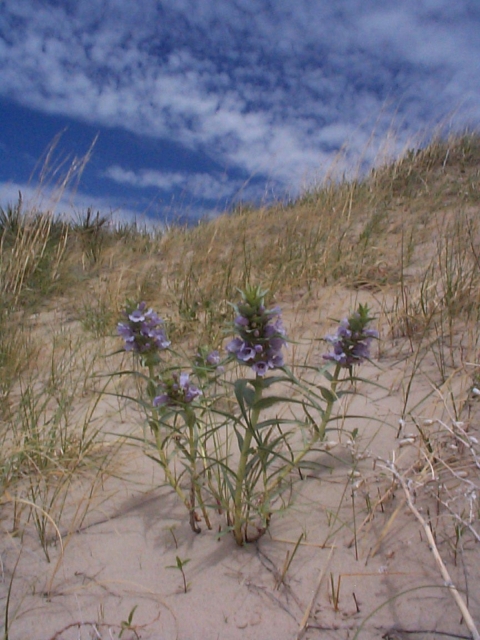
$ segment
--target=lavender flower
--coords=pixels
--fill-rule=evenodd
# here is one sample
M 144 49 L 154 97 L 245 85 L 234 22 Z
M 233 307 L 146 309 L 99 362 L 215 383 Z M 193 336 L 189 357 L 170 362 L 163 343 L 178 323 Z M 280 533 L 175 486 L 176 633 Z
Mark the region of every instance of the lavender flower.
M 220 355 L 218 350 L 214 350 L 207 354 L 205 358 L 205 363 L 209 365 L 209 366 L 216 367 L 219 365 L 220 361 Z
M 271 369 L 282 367 L 284 363 L 283 355 L 280 350 L 286 345 L 285 332 L 281 318 L 281 310 L 277 307 L 267 310 L 264 305 L 264 299 L 265 293 L 258 287 L 249 287 L 242 294 L 243 302 L 235 307 L 237 315 L 234 321 L 234 327 L 238 335 L 226 345 L 227 352 L 236 357 L 237 361 L 250 367 L 259 376 L 263 377 Z
M 213 350 L 207 346 L 201 346 L 198 351 L 193 361 L 193 371 L 197 378 L 202 384 L 214 382 L 224 371 L 224 367 L 221 363 L 221 359 L 219 351 L 215 349 Z
M 341 321 L 335 334 L 330 336 L 326 336 L 325 340 L 333 346 L 333 351 L 322 356 L 326 360 L 335 362 L 339 365 L 351 369 L 353 365 L 360 364 L 365 360 L 370 359 L 370 346 L 373 339 L 378 337 L 378 331 L 366 328 L 372 319 L 369 315 L 370 311 L 367 305 L 360 304 L 357 311 L 352 314 L 349 318 L 345 318 Z
M 190 404 L 193 400 L 202 395 L 202 391 L 190 382 L 190 377 L 188 373 L 173 373 L 171 377 L 161 382 L 159 388 L 162 392 L 152 400 L 155 407 L 164 406 L 181 406 L 186 404 Z
M 160 350 L 167 349 L 170 343 L 166 336 L 163 322 L 152 309 L 146 309 L 146 302 L 141 302 L 134 308 L 130 304 L 123 313 L 127 321 L 118 323 L 117 332 L 125 341 L 125 350 L 136 352 L 142 354 L 152 354 Z

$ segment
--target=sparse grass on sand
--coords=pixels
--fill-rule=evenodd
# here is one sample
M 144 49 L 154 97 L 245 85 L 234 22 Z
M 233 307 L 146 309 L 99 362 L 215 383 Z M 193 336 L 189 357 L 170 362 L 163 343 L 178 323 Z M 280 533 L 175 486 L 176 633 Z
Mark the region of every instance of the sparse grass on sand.
M 238 206 L 235 211 L 191 228 L 173 227 L 151 232 L 132 224 L 116 225 L 92 210 L 68 223 L 53 214 L 21 201 L 0 208 L 0 592 L 3 640 L 67 640 L 71 638 L 279 638 L 479 638 L 480 614 L 479 572 L 480 418 L 480 136 L 471 133 L 435 141 L 355 181 L 328 181 L 291 203 L 262 207 Z M 292 367 L 320 363 L 321 338 L 360 301 L 373 309 L 380 335 L 373 360 L 360 374 L 376 385 L 357 385 L 311 471 L 292 485 L 292 503 L 265 538 L 248 548 L 235 550 L 228 535 L 218 545 L 212 532 L 193 537 L 158 473 L 131 441 L 142 432 L 142 417 L 126 399 L 139 390 L 115 372 L 130 367 L 114 331 L 126 299 L 147 301 L 165 320 L 170 340 L 189 354 L 200 345 L 221 349 L 237 291 L 249 284 L 260 284 L 282 308 L 291 342 L 287 358 Z M 181 566 L 180 593 L 176 574 L 164 568 Z

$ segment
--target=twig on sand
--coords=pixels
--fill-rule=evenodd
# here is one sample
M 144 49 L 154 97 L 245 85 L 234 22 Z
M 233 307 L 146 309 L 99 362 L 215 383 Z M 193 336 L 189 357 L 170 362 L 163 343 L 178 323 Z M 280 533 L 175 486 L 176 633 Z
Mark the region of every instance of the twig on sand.
M 363 521 L 357 529 L 356 534 L 358 536 L 365 526 L 373 521 L 376 509 L 388 500 L 392 498 L 397 487 L 394 481 L 386 491 L 373 505 L 370 511 Z M 369 559 L 375 556 L 384 539 L 391 527 L 396 517 L 405 504 L 405 500 L 403 500 L 390 517 L 383 529 L 376 544 L 369 552 L 367 556 L 366 563 L 368 563 Z M 355 536 L 353 536 L 346 547 L 351 548 L 355 542 Z M 406 473 L 408 473 L 416 467 L 417 461 L 411 465 Z
M 444 583 L 452 595 L 474 640 L 480 640 L 480 634 L 464 601 L 453 582 L 443 561 L 439 553 L 431 528 L 414 505 L 411 494 L 404 479 L 392 463 L 387 463 L 387 466 L 401 486 L 405 494 L 408 506 L 424 529 L 431 551 L 443 577 Z
M 299 630 L 296 637 L 296 640 L 301 640 L 308 627 L 308 622 L 313 606 L 318 594 L 320 587 L 329 565 L 332 557 L 335 546 L 335 542 L 331 548 L 325 564 L 320 572 L 316 587 L 314 591 L 311 599 L 305 611 L 304 615 L 300 624 Z
M 383 541 L 387 535 L 391 528 L 396 518 L 405 505 L 406 499 L 402 499 L 399 503 L 394 511 L 383 528 L 380 534 L 376 543 L 369 553 L 367 557 L 366 564 L 370 558 L 374 557 L 378 551 Z

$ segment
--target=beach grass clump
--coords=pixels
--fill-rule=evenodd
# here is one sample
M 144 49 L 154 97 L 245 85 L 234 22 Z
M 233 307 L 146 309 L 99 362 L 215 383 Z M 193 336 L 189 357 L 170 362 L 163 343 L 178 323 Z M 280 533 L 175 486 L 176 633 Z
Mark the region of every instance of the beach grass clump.
M 21 194 L 17 204 L 0 209 L 0 291 L 3 297 L 15 304 L 21 299 L 28 300 L 52 293 L 59 274 L 60 266 L 65 255 L 68 227 L 51 213 L 34 210 L 24 211 Z
M 53 335 L 51 346 L 34 342 L 34 351 L 21 366 L 16 364 L 17 354 L 4 354 L 5 362 L 0 371 L 4 393 L 0 426 L 0 505 L 4 521 L 10 520 L 9 532 L 13 535 L 22 538 L 26 530 L 33 526 L 47 561 L 52 560 L 52 549 L 58 544 L 62 549 L 64 533 L 80 527 L 112 463 L 118 442 L 112 439 L 107 444 L 102 428 L 105 420 L 100 410 L 105 384 L 93 390 L 92 376 L 99 364 L 97 353 L 86 345 L 83 340 L 76 340 L 60 330 Z M 79 503 L 73 508 L 69 501 L 71 494 L 77 495 Z M 12 367 L 17 378 L 14 383 L 9 380 Z M 20 339 L 16 346 L 20 354 Z

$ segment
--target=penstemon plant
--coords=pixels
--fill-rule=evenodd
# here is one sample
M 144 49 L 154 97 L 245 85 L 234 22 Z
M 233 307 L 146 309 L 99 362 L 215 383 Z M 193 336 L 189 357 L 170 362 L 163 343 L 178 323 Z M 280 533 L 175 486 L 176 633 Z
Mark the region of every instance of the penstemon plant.
M 289 371 L 290 378 L 302 389 L 305 400 L 303 406 L 307 415 L 310 419 L 312 435 L 306 446 L 293 457 L 291 461 L 283 467 L 275 479 L 274 484 L 269 486 L 270 493 L 293 469 L 299 469 L 303 460 L 309 452 L 313 450 L 317 443 L 325 439 L 327 427 L 332 418 L 332 413 L 336 401 L 346 393 L 337 388 L 344 382 L 354 383 L 357 379 L 353 376 L 354 367 L 370 359 L 370 350 L 373 339 L 377 339 L 379 335 L 377 331 L 368 327 L 373 319 L 370 315 L 370 311 L 367 305 L 359 304 L 358 309 L 347 318 L 341 320 L 335 334 L 326 336 L 325 341 L 333 346 L 333 350 L 323 355 L 324 361 L 336 363 L 333 374 L 324 368 L 313 368 L 316 372 L 321 374 L 330 383 L 329 387 L 318 385 L 316 381 L 312 384 L 295 379 Z M 316 411 L 319 417 L 319 422 L 309 414 L 312 409 Z M 348 373 L 346 377 L 342 376 L 345 369 Z
M 205 506 L 202 495 L 199 471 L 199 461 L 206 459 L 202 439 L 202 426 L 197 416 L 197 408 L 194 402 L 202 395 L 202 391 L 191 382 L 189 373 L 175 371 L 171 373 L 165 372 L 158 384 L 156 391 L 160 394 L 153 398 L 150 422 L 150 426 L 153 433 L 160 458 L 160 463 L 165 472 L 168 481 L 175 489 L 189 511 L 190 517 L 190 526 L 195 533 L 200 533 L 201 529 L 198 524 L 200 519 L 196 511 L 196 502 L 200 505 L 207 527 L 211 528 L 210 522 Z M 167 451 L 169 442 L 173 444 L 176 452 L 180 453 L 184 461 L 185 471 L 189 477 L 189 491 L 187 496 L 181 488 L 181 475 L 178 479 L 171 473 Z
M 208 528 L 211 528 L 208 508 L 213 507 L 226 518 L 227 531 L 231 531 L 238 546 L 256 540 L 266 532 L 277 500 L 291 484 L 291 472 L 300 469 L 306 457 L 325 437 L 335 403 L 342 393 L 337 386 L 345 380 L 354 381 L 353 368 L 369 357 L 370 342 L 379 335 L 368 326 L 372 319 L 367 306 L 361 306 L 349 318 L 342 320 L 335 335 L 326 338 L 334 350 L 323 357 L 336 365 L 332 375 L 328 366 L 315 370 L 323 375 L 329 384 L 324 386 L 298 379 L 285 364 L 283 352 L 288 343 L 279 307 L 267 308 L 265 304 L 266 291 L 257 286 L 248 286 L 241 294 L 241 301 L 233 306 L 236 314 L 233 324 L 235 335 L 226 346 L 227 357 L 222 361 L 219 351 L 201 347 L 191 363 L 191 372 L 187 373 L 165 362 L 160 353 L 166 351 L 173 356 L 161 319 L 143 303 L 127 306 L 124 322 L 118 324 L 118 334 L 125 339 L 125 349 L 134 353 L 148 371 L 148 375 L 137 373 L 146 382 L 146 399 L 136 399 L 146 411 L 156 453 L 150 455 L 163 469 L 166 480 L 173 488 L 189 512 L 190 526 L 194 532 L 200 533 L 198 507 Z M 300 451 L 293 449 L 292 438 L 299 429 L 307 433 Z M 246 376 L 226 377 L 226 365 L 233 365 L 235 374 L 239 366 L 246 369 Z M 294 404 L 300 409 L 290 418 L 282 417 Z M 177 473 L 177 459 L 181 461 L 182 471 Z M 280 395 L 271 392 L 279 388 L 284 391 Z
M 264 397 L 264 393 L 273 383 L 284 381 L 283 377 L 267 377 L 269 371 L 283 367 L 285 361 L 281 350 L 287 345 L 279 307 L 267 310 L 264 303 L 265 293 L 258 287 L 247 287 L 242 294 L 242 302 L 235 307 L 237 315 L 233 324 L 238 335 L 228 343 L 226 349 L 240 364 L 250 367 L 255 375 L 254 379 L 240 378 L 234 384 L 235 395 L 240 411 L 240 417 L 233 421 L 238 443 L 240 456 L 232 481 L 226 485 L 232 488 L 227 508 L 227 521 L 238 545 L 261 537 L 268 527 L 270 519 L 270 496 L 266 490 L 270 463 L 276 459 L 276 447 L 287 442 L 280 427 L 281 421 L 277 419 L 260 422 L 261 411 L 285 399 L 276 396 Z M 252 536 L 249 532 L 250 517 L 252 512 L 261 518 L 260 526 L 256 525 L 256 531 Z M 260 492 L 256 491 L 259 485 L 264 485 Z M 228 473 L 232 476 L 232 469 L 227 468 Z
M 140 359 L 140 363 L 148 370 L 148 376 L 132 371 L 146 381 L 147 400 L 139 399 L 138 403 L 146 410 L 158 457 L 150 455 L 163 469 L 166 480 L 174 489 L 188 510 L 192 529 L 196 532 L 201 531 L 197 523 L 198 517 L 195 510 L 196 499 L 199 494 L 196 484 L 196 462 L 197 456 L 195 432 L 196 428 L 195 411 L 190 405 L 202 392 L 190 383 L 189 373 L 170 372 L 160 354 L 169 349 L 171 344 L 166 335 L 164 323 L 152 309 L 147 309 L 146 303 L 142 302 L 137 305 L 129 301 L 124 312 L 124 320 L 117 325 L 117 334 L 124 339 L 124 347 L 127 352 L 131 352 Z M 180 480 L 172 469 L 172 443 L 174 451 L 179 450 L 186 458 L 191 479 L 189 493 L 186 493 Z M 179 419 L 183 421 L 187 428 L 187 435 L 178 425 Z

